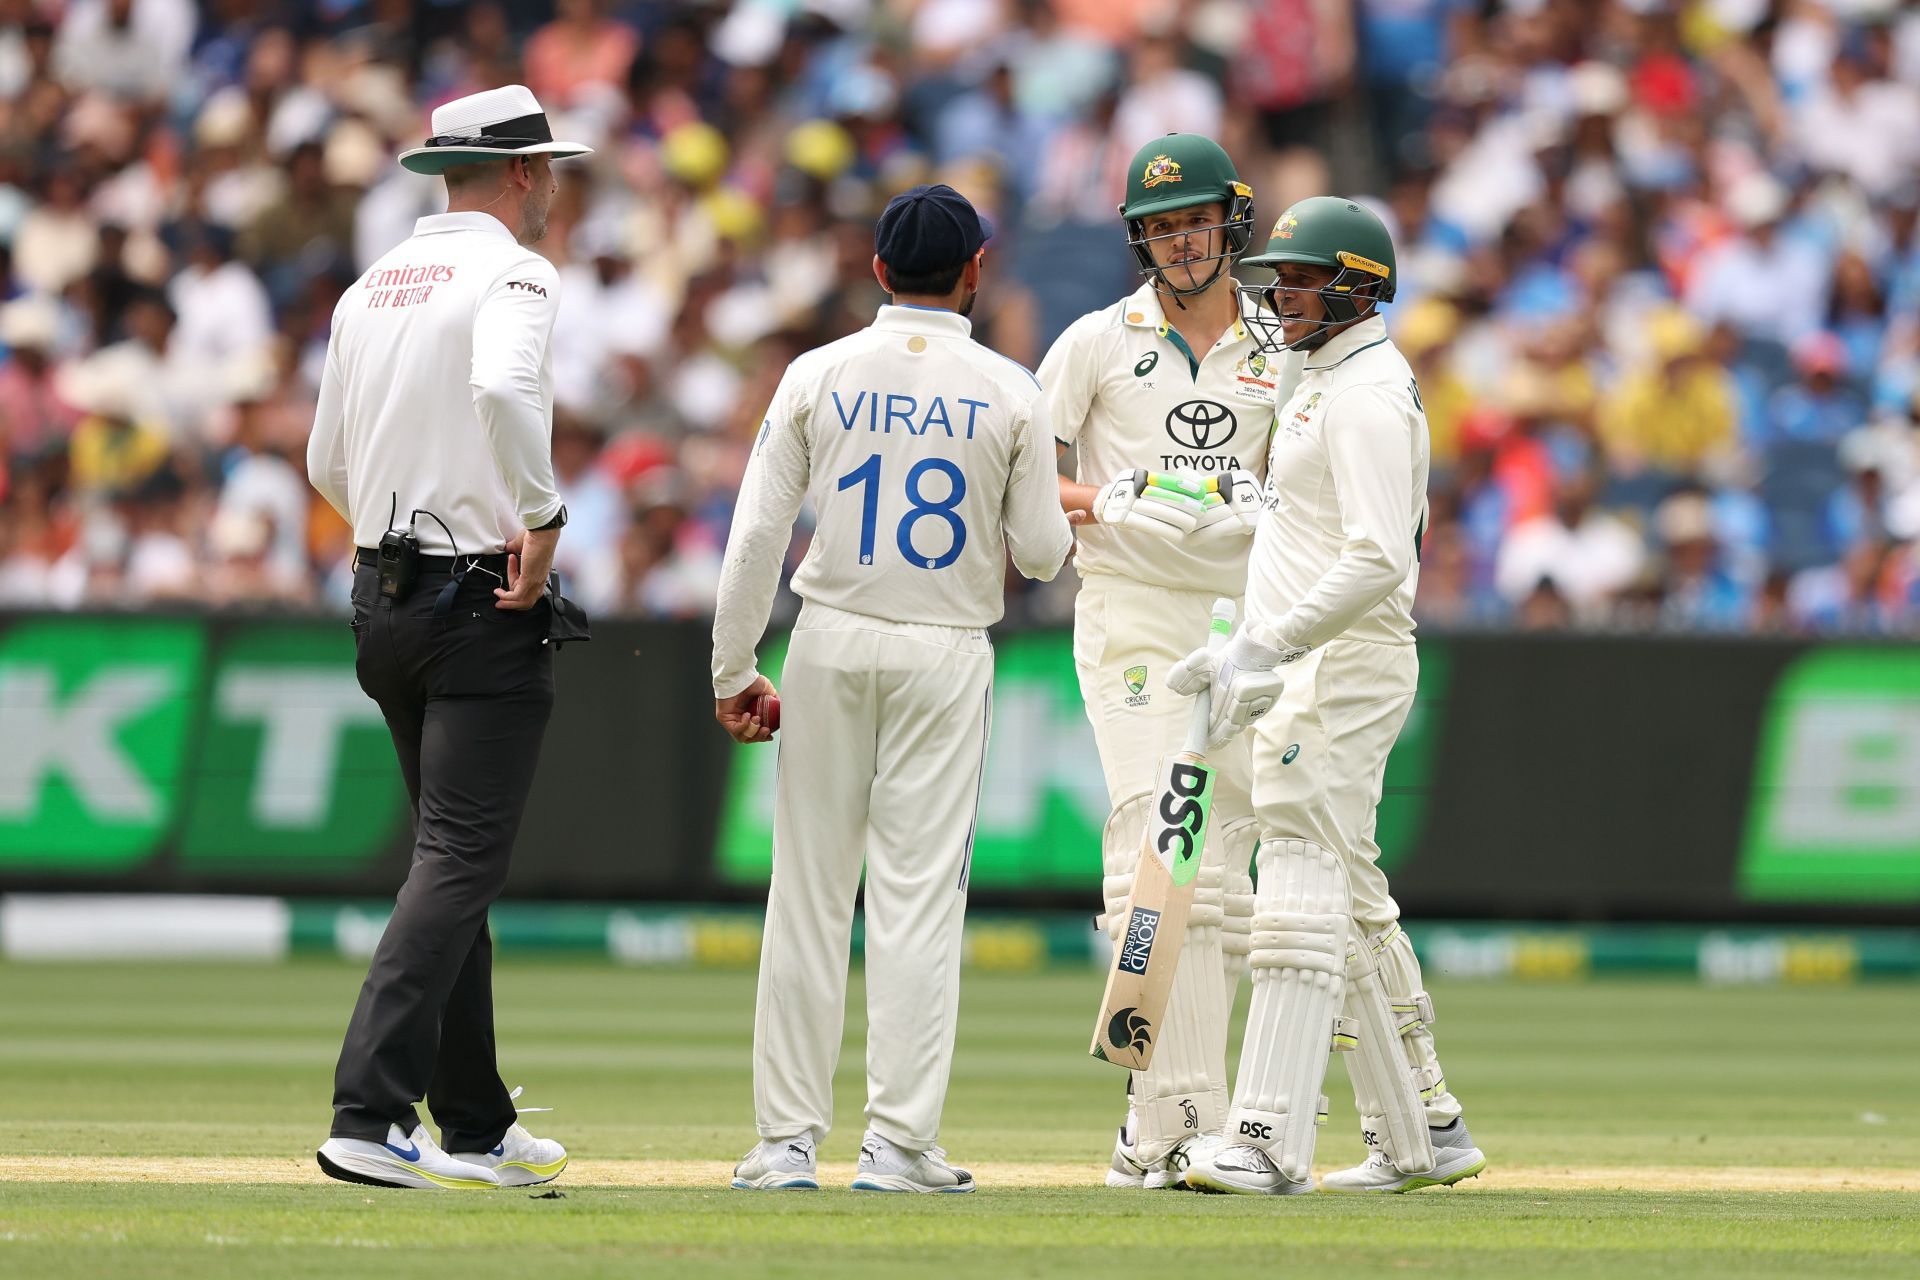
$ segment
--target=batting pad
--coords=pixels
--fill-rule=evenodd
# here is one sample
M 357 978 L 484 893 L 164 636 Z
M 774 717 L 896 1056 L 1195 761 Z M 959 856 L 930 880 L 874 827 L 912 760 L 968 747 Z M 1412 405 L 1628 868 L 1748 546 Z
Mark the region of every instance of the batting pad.
M 1329 1046 L 1344 995 L 1351 924 L 1349 883 L 1339 857 L 1310 841 L 1275 838 L 1259 846 L 1259 879 L 1250 948 L 1253 994 L 1233 1108 L 1225 1131 L 1228 1143 L 1250 1143 L 1265 1148 L 1284 1176 L 1304 1182 L 1311 1173 L 1321 1090 L 1329 1059 Z
M 1114 807 L 1103 829 L 1102 846 L 1104 911 L 1096 923 L 1114 942 L 1118 943 L 1140 856 L 1143 837 L 1154 797 L 1149 793 L 1142 793 L 1128 798 Z
M 1257 822 L 1250 817 L 1224 825 L 1218 836 L 1224 851 L 1223 884 L 1223 922 L 1222 945 L 1229 1007 L 1237 995 L 1238 986 L 1247 969 L 1255 904 L 1253 883 L 1249 870 L 1257 842 Z
M 1431 1025 L 1434 1020 L 1433 1003 L 1425 991 L 1417 956 L 1405 931 L 1396 923 L 1369 935 L 1366 941 L 1372 954 L 1400 1032 L 1400 1046 L 1420 1088 L 1429 1127 L 1444 1127 L 1461 1115 L 1461 1103 L 1450 1093 L 1440 1064 Z
M 1351 1030 L 1353 1045 L 1348 1067 L 1365 1140 L 1382 1151 L 1403 1174 L 1422 1174 L 1432 1171 L 1435 1159 L 1426 1113 L 1401 1043 L 1401 1025 L 1383 988 L 1368 939 L 1362 938 L 1347 955 L 1347 985 L 1342 1028 Z
M 1226 1048 L 1231 1007 L 1222 981 L 1223 851 L 1220 841 L 1209 837 L 1203 844 L 1181 955 L 1172 984 L 1158 1042 L 1149 1068 L 1134 1074 L 1132 1097 L 1136 1156 L 1157 1162 L 1183 1137 L 1219 1132 L 1227 1101 Z

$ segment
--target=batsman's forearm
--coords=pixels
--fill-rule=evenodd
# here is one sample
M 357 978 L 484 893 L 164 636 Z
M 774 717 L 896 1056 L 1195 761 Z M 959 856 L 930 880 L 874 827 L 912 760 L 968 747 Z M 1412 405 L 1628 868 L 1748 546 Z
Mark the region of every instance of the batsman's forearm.
M 1099 492 L 1098 486 L 1081 483 L 1063 476 L 1058 482 L 1062 510 L 1067 512 L 1086 511 L 1091 514 L 1094 501 Z

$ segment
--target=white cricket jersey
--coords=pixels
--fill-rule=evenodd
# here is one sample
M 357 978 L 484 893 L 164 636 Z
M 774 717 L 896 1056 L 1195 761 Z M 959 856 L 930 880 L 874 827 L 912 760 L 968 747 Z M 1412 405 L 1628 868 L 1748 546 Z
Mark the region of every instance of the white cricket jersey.
M 1255 639 L 1279 648 L 1313 648 L 1337 638 L 1403 645 L 1414 643 L 1412 609 L 1418 578 L 1418 544 L 1426 529 L 1429 431 L 1411 368 L 1387 337 L 1384 319 L 1375 316 L 1335 336 L 1308 356 L 1300 383 L 1275 423 L 1268 461 L 1265 513 L 1256 531 L 1246 593 L 1246 614 Z
M 751 456 L 731 527 L 716 609 L 713 672 L 716 697 L 730 697 L 755 679 L 754 648 L 765 628 L 791 530 L 803 499 L 810 499 L 817 519 L 812 542 L 792 584 L 804 600 L 889 622 L 985 629 L 1002 617 L 1007 553 L 1026 577 L 1049 580 L 1064 562 L 1073 540 L 1058 498 L 1051 433 L 1039 415 L 1039 388 L 1025 368 L 971 340 L 971 322 L 954 312 L 911 306 L 882 306 L 871 327 L 795 359 L 783 376 Z
M 1193 353 L 1165 318 L 1159 297 L 1149 283 L 1110 307 L 1081 317 L 1056 340 L 1039 369 L 1045 415 L 1059 441 L 1076 447 L 1078 481 L 1101 487 L 1128 469 L 1220 472 L 1236 468 L 1264 477 L 1267 432 L 1273 418 L 1282 357 L 1261 354 L 1243 321 L 1234 322 L 1207 353 Z M 1108 573 L 1166 588 L 1239 596 L 1245 585 L 1250 539 L 1235 539 L 1196 549 L 1146 531 L 1092 524 L 1081 527 L 1075 561 L 1080 574 Z
M 423 511 L 414 524 L 423 552 L 434 555 L 495 553 L 522 530 L 546 525 L 560 509 L 551 463 L 552 380 L 549 342 L 558 300 L 558 275 L 550 262 L 520 244 L 502 222 L 486 213 L 458 212 L 420 218 L 413 236 L 372 264 L 336 305 L 308 455 L 309 481 L 352 525 L 357 546 L 375 548 L 392 521 L 404 527 L 415 509 Z

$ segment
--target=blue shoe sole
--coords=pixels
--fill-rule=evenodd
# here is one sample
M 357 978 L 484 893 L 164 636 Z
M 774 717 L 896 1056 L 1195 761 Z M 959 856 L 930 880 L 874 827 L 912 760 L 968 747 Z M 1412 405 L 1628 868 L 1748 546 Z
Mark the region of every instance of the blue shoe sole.
M 818 1182 L 810 1179 L 799 1179 L 757 1187 L 745 1180 L 736 1178 L 731 1183 L 732 1189 L 743 1190 L 819 1190 Z
M 851 1190 L 895 1194 L 911 1194 L 901 1188 L 884 1186 L 862 1179 L 857 1179 L 849 1185 Z M 939 1194 L 971 1193 L 972 1187 L 954 1186 L 940 1188 L 928 1193 Z

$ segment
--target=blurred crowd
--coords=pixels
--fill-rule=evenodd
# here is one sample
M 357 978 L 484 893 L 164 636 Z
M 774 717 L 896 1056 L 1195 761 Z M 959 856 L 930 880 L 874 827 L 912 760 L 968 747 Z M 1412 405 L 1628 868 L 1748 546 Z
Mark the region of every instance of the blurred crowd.
M 996 218 L 977 336 L 1032 368 L 1065 325 L 1138 284 L 1114 210 L 1133 149 L 1168 130 L 1206 132 L 1223 140 L 1256 190 L 1258 237 L 1289 201 L 1326 190 L 1363 196 L 1395 230 L 1403 281 L 1388 323 L 1418 370 L 1436 461 L 1418 612 L 1437 625 L 1906 632 L 1920 625 L 1920 9 L 1891 0 L 647 0 L 309 0 L 0 0 L 0 608 L 344 608 L 348 530 L 304 482 L 304 445 L 333 303 L 364 267 L 445 203 L 440 183 L 399 170 L 392 155 L 424 138 L 432 106 L 478 89 L 521 81 L 594 157 L 565 165 L 544 251 L 560 266 L 554 459 L 571 518 L 559 555 L 574 593 L 595 613 L 697 618 L 709 610 L 747 445 L 790 357 L 866 324 L 882 298 L 869 274 L 872 220 L 888 194 L 918 181 L 950 181 Z M 1011 601 L 1016 618 L 1062 620 L 1074 586 L 1071 576 Z

